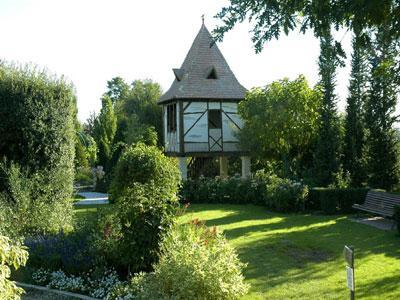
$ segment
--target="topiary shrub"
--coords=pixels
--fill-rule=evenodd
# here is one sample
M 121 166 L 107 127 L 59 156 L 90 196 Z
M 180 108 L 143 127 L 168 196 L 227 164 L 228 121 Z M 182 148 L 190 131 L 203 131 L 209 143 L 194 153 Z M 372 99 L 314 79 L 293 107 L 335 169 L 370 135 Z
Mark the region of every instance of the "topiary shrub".
M 15 283 L 9 280 L 11 273 L 11 267 L 17 269 L 21 266 L 25 265 L 28 258 L 28 251 L 27 253 L 26 248 L 17 243 L 13 243 L 8 237 L 0 235 L 0 299 L 20 299 L 20 297 L 24 292 L 23 288 L 18 288 Z
M 164 197 L 174 199 L 176 195 L 180 181 L 180 175 L 177 163 L 174 159 L 166 157 L 156 146 L 147 146 L 141 142 L 126 149 L 121 156 L 118 162 L 114 172 L 110 190 L 112 200 L 117 201 L 123 195 L 125 195 L 125 190 L 133 187 L 135 183 L 144 184 L 148 184 L 152 183 L 161 189 Z
M 116 202 L 114 211 L 103 215 L 99 220 L 100 232 L 96 239 L 98 248 L 113 265 L 130 273 L 146 270 L 150 270 L 152 265 L 158 260 L 160 243 L 173 224 L 178 203 L 177 193 L 180 180 L 179 170 L 174 160 L 165 156 L 160 150 L 153 146 L 147 146 L 142 143 L 127 149 L 123 154 L 117 165 L 112 186 L 112 195 Z
M 162 255 L 159 261 L 154 267 L 154 273 L 140 274 L 133 278 L 131 292 L 137 295 L 139 299 L 205 299 L 209 300 L 218 299 L 238 299 L 247 293 L 249 286 L 245 284 L 242 271 L 245 266 L 239 259 L 235 251 L 228 243 L 224 236 L 215 228 L 208 228 L 202 223 L 195 221 L 191 223 L 177 226 L 165 240 L 162 249 Z
M 21 67 L 8 64 L 0 61 L 0 159 L 4 157 L 10 162 L 16 162 L 26 174 L 26 178 L 30 179 L 38 174 L 42 177 L 41 183 L 33 190 L 32 205 L 38 208 L 47 208 L 42 214 L 54 221 L 53 229 L 59 229 L 65 226 L 65 218 L 58 220 L 57 216 L 72 216 L 72 207 L 66 203 L 72 196 L 74 165 L 74 145 L 75 139 L 73 122 L 76 116 L 76 100 L 73 87 L 62 79 L 59 79 L 33 67 Z M 10 179 L 6 176 L 0 176 L 0 192 L 6 192 Z M 6 197 L 18 197 L 17 193 Z M 43 199 L 43 201 L 36 201 L 36 199 Z

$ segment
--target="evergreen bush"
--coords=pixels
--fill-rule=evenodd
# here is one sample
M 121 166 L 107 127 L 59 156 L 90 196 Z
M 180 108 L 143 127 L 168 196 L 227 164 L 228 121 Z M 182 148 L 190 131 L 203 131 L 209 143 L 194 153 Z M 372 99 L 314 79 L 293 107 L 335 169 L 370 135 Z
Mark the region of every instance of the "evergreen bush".
M 7 161 L 17 163 L 26 174 L 28 181 L 33 177 L 41 176 L 40 184 L 36 185 L 31 194 L 31 205 L 37 209 L 44 208 L 42 215 L 56 222 L 52 229 L 61 229 L 65 224 L 64 218 L 58 221 L 56 216 L 72 216 L 71 206 L 66 202 L 71 198 L 74 170 L 74 121 L 76 110 L 76 101 L 73 89 L 63 78 L 59 79 L 49 75 L 45 72 L 31 66 L 21 67 L 0 62 L 0 158 L 5 157 Z M 8 194 L 11 180 L 6 176 L 0 176 L 0 191 L 7 194 L 5 198 L 19 198 L 19 193 L 13 189 L 13 195 Z
M 344 213 L 350 213 L 354 211 L 352 208 L 353 204 L 362 204 L 365 200 L 365 198 L 369 189 L 367 188 L 350 188 L 346 189 L 332 188 L 311 188 L 309 194 L 309 199 L 307 202 L 307 208 L 314 210 L 322 210 L 325 214 Z
M 126 149 L 121 156 L 117 164 L 113 175 L 114 177 L 111 184 L 111 196 L 113 201 L 118 201 L 119 198 L 126 195 L 125 191 L 128 189 L 133 187 L 136 183 L 143 184 L 155 184 L 161 191 L 164 198 L 172 200 L 176 198 L 176 195 L 180 181 L 180 173 L 175 160 L 167 157 L 156 146 L 147 146 L 141 142 Z

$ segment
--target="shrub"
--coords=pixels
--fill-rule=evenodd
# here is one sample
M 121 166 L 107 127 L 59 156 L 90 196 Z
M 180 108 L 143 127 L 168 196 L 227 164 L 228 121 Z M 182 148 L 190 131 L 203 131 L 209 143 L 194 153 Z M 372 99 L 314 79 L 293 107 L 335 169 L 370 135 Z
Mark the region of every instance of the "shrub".
M 308 187 L 304 185 L 299 182 L 293 181 L 289 179 L 283 179 L 276 176 L 272 176 L 267 184 L 266 199 L 265 205 L 269 208 L 278 211 L 286 212 L 301 211 L 305 209 L 306 200 L 308 195 Z
M 346 189 L 328 188 L 311 188 L 309 195 L 309 200 L 307 203 L 307 208 L 317 210 L 322 210 L 325 214 L 344 213 L 349 213 L 353 212 L 352 205 L 356 203 L 361 205 L 365 200 L 365 198 L 369 189 L 365 188 L 350 188 Z
M 75 176 L 74 180 L 76 185 L 77 184 L 83 186 L 89 186 L 94 184 L 94 175 L 92 171 L 89 167 L 78 167 L 76 170 Z
M 17 269 L 21 266 L 25 265 L 28 258 L 28 251 L 27 253 L 26 248 L 17 243 L 13 243 L 8 237 L 0 235 L 0 291 L 1 299 L 20 299 L 20 296 L 24 293 L 23 289 L 17 287 L 14 282 L 10 281 L 9 279 L 11 272 L 11 266 Z
M 110 299 L 112 290 L 114 290 L 114 286 L 123 286 L 124 282 L 120 281 L 118 276 L 115 270 L 106 270 L 97 275 L 95 272 L 88 272 L 80 275 L 70 275 L 61 270 L 52 271 L 41 268 L 36 270 L 32 274 L 32 278 L 36 284 L 45 285 L 49 288 L 72 292 L 76 292 L 88 295 L 97 299 Z
M 200 179 L 194 180 L 189 179 L 183 182 L 182 188 L 180 192 L 180 196 L 184 201 L 194 203 L 220 203 L 243 204 L 264 204 L 265 186 L 263 181 L 257 178 L 251 179 L 243 179 L 239 177 L 223 178 L 218 177 L 214 179 L 202 177 Z
M 175 199 L 180 181 L 180 173 L 175 160 L 167 157 L 155 146 L 147 146 L 141 143 L 139 143 L 126 149 L 120 158 L 115 169 L 114 176 L 111 186 L 111 195 L 113 200 L 117 201 L 121 196 L 126 194 L 125 190 L 133 187 L 135 183 L 146 184 L 155 184 L 162 192 L 164 198 Z
M 208 178 L 201 178 L 197 180 L 188 180 L 184 182 L 180 194 L 181 198 L 186 202 L 197 203 L 219 203 L 242 204 L 251 204 L 266 205 L 268 208 L 279 211 L 299 211 L 304 209 L 308 193 L 308 187 L 302 184 L 288 179 L 283 179 L 271 174 L 262 172 L 258 172 L 254 178 L 243 179 L 239 177 L 223 178 L 218 177 L 214 179 Z
M 92 240 L 88 230 L 83 230 L 79 231 L 75 231 L 67 234 L 63 232 L 56 234 L 44 235 L 32 237 L 25 240 L 25 244 L 29 247 L 30 257 L 28 264 L 28 267 L 33 268 L 42 268 L 53 271 L 61 269 L 71 274 L 77 274 L 88 271 L 96 266 L 96 255 L 94 247 L 92 247 Z
M 235 251 L 228 243 L 224 236 L 214 228 L 208 228 L 201 223 L 195 221 L 193 223 L 176 226 L 163 243 L 162 255 L 159 262 L 154 267 L 154 272 L 146 275 L 142 274 L 133 279 L 132 284 L 136 285 L 136 291 L 140 299 L 237 299 L 245 294 L 249 287 L 244 282 L 242 270 L 245 266 L 239 259 Z
M 120 196 L 113 214 L 109 213 L 103 216 L 99 223 L 101 233 L 97 239 L 98 248 L 112 264 L 120 268 L 128 267 L 128 272 L 136 272 L 146 270 L 150 270 L 152 265 L 158 260 L 160 243 L 173 224 L 178 203 L 176 199 L 170 199 L 161 188 L 152 184 L 142 184 L 136 183 L 130 188 L 125 190 L 125 194 Z
M 397 229 L 400 235 L 400 206 L 395 206 L 394 209 L 394 221 L 396 222 L 397 228 Z
M 68 217 L 72 215 L 72 208 L 67 203 L 72 193 L 74 149 L 74 128 L 73 123 L 76 113 L 76 100 L 72 86 L 63 80 L 48 75 L 44 72 L 31 67 L 20 67 L 0 62 L 0 158 L 6 157 L 8 161 L 17 162 L 29 180 L 38 173 L 42 175 L 41 182 L 33 191 L 31 197 L 31 207 L 37 209 L 45 209 L 41 214 L 54 222 L 51 229 L 59 229 L 64 226 Z M 8 191 L 9 177 L 0 176 L 0 192 Z M 16 192 L 13 197 L 19 197 Z
M 0 232 L 5 232 L 13 237 L 22 236 L 40 233 L 55 232 L 63 228 L 65 229 L 70 228 L 72 219 L 72 204 L 70 198 L 61 199 L 54 201 L 58 194 L 52 187 L 48 185 L 48 177 L 52 174 L 42 171 L 31 174 L 27 171 L 22 170 L 18 165 L 14 164 L 0 163 L 0 176 L 2 179 L 2 193 L 0 190 L 0 206 L 2 213 L 0 211 Z

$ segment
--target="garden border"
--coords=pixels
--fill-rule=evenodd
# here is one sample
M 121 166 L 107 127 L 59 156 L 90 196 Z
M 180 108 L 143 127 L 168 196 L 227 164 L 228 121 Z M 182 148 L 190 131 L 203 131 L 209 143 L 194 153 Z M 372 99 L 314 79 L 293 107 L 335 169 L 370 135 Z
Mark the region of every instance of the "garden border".
M 26 283 L 16 282 L 16 285 L 20 287 L 27 288 L 35 289 L 48 292 L 54 293 L 65 296 L 79 298 L 77 299 L 90 300 L 100 300 L 97 298 L 93 298 L 85 295 L 73 293 L 70 292 L 53 289 L 47 288 L 47 287 L 29 284 Z

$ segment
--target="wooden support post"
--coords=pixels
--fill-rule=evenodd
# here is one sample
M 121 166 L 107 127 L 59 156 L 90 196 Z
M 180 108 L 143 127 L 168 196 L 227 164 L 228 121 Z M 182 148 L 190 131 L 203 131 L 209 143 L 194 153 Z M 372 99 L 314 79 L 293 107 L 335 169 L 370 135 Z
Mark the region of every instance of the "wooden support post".
M 228 158 L 224 156 L 221 156 L 219 160 L 220 164 L 220 175 L 223 179 L 224 178 L 228 177 Z
M 186 157 L 178 157 L 179 162 L 179 166 L 181 174 L 182 181 L 183 180 L 187 180 L 187 168 Z
M 251 161 L 249 156 L 243 156 L 241 157 L 242 165 L 242 178 L 248 178 L 251 174 Z

